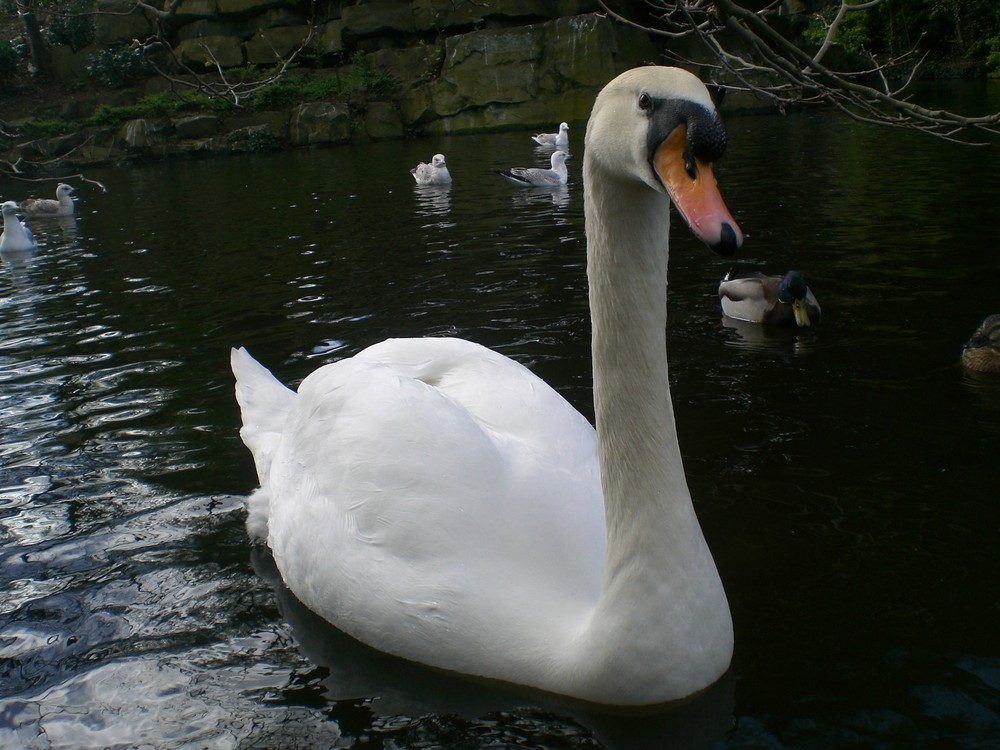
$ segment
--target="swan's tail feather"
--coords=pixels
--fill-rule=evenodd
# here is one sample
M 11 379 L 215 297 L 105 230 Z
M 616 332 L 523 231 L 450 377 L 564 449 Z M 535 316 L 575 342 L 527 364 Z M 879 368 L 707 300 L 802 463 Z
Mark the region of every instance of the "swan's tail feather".
M 266 543 L 268 535 L 268 524 L 270 505 L 269 494 L 263 488 L 258 488 L 249 497 L 247 501 L 247 513 L 246 526 L 251 542 L 256 543 Z
M 253 359 L 243 347 L 231 351 L 231 365 L 236 381 L 236 398 L 240 407 L 243 426 L 240 430 L 240 437 L 253 455 L 261 488 L 253 493 L 248 503 L 249 508 L 248 529 L 254 538 L 260 540 L 265 539 L 269 502 L 267 491 L 270 467 L 282 433 L 286 419 L 296 394 L 283 385 L 265 368 Z

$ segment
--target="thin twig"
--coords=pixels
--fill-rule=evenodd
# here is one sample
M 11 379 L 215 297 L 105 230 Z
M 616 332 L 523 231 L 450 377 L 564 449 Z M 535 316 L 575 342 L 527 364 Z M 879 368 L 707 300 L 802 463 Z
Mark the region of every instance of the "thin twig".
M 776 31 L 767 20 L 775 6 L 754 13 L 731 0 L 646 0 L 659 20 L 659 26 L 642 25 L 609 8 L 606 0 L 598 0 L 607 16 L 649 33 L 672 39 L 691 38 L 698 40 L 705 51 L 704 58 L 690 59 L 670 50 L 666 54 L 678 62 L 712 70 L 715 85 L 731 91 L 746 91 L 774 104 L 781 112 L 794 105 L 817 104 L 829 105 L 859 121 L 912 130 L 948 141 L 982 145 L 975 137 L 996 135 L 1000 124 L 1000 112 L 979 116 L 967 116 L 942 109 L 928 109 L 912 101 L 908 92 L 927 56 L 918 54 L 916 45 L 908 52 L 885 62 L 862 50 L 867 65 L 859 70 L 836 70 L 823 64 L 848 13 L 870 11 L 885 0 L 842 1 L 833 20 L 826 27 L 823 40 L 815 54 L 809 54 Z M 903 82 L 894 86 L 891 82 L 902 73 Z M 742 52 L 732 51 L 737 45 Z

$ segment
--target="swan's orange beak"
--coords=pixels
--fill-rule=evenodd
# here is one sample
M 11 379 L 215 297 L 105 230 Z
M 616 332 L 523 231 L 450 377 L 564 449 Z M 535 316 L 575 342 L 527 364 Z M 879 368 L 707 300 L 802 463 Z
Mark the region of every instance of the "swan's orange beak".
M 653 166 L 679 212 L 695 235 L 717 252 L 723 255 L 733 254 L 742 244 L 744 235 L 728 210 L 718 189 L 710 163 L 698 160 L 694 161 L 693 178 L 685 166 L 685 152 L 687 129 L 685 125 L 680 125 L 657 147 L 653 159 Z

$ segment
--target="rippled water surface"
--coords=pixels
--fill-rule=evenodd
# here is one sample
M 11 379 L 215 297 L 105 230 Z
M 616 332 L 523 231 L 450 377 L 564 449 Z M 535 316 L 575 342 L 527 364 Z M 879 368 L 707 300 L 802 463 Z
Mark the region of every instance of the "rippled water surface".
M 696 506 L 727 588 L 736 625 L 737 651 L 730 675 L 700 699 L 654 716 L 599 716 L 551 698 L 457 680 L 371 652 L 319 622 L 281 589 L 268 556 L 246 542 L 243 497 L 256 485 L 252 461 L 239 441 L 228 348 L 242 344 L 286 382 L 388 336 L 457 334 L 491 346 L 533 368 L 590 416 L 589 342 L 582 209 L 582 125 L 573 129 L 570 186 L 559 193 L 522 191 L 490 173 L 490 168 L 543 162 L 524 133 L 462 137 L 98 171 L 107 195 L 80 183 L 78 221 L 35 225 L 39 250 L 0 261 L 0 747 L 402 747 L 663 748 L 985 747 L 1000 744 L 1000 506 L 994 462 L 1000 455 L 1000 380 L 967 376 L 956 364 L 961 345 L 986 314 L 999 312 L 997 207 L 1000 203 L 1000 146 L 976 150 L 852 124 L 830 115 L 729 116 L 730 150 L 717 170 L 723 193 L 748 237 L 737 260 L 720 260 L 674 225 L 669 294 L 669 356 L 681 445 Z M 801 269 L 824 307 L 824 321 L 805 333 L 766 331 L 720 319 L 715 286 L 728 269 L 780 271 Z M 417 190 L 407 170 L 439 150 L 447 155 L 455 181 L 451 189 Z M 0 197 L 22 197 L 25 185 L 6 182 Z

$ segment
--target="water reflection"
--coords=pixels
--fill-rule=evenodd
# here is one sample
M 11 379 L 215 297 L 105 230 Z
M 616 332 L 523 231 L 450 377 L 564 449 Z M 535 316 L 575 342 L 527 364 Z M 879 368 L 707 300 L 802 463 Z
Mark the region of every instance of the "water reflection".
M 414 193 L 417 203 L 417 214 L 431 217 L 445 215 L 451 211 L 451 184 L 446 185 L 414 185 Z
M 723 315 L 720 320 L 721 327 L 736 334 L 726 338 L 727 345 L 753 352 L 767 352 L 793 356 L 807 353 L 816 349 L 816 332 L 812 328 L 805 330 L 759 324 L 731 318 Z
M 30 278 L 29 269 L 32 264 L 37 250 L 33 248 L 24 250 L 11 250 L 5 249 L 0 255 L 0 264 L 10 277 L 15 287 L 23 289 L 30 285 Z
M 551 204 L 558 208 L 564 208 L 569 204 L 570 191 L 567 184 L 549 188 L 541 187 L 528 187 L 516 189 L 511 201 L 514 206 L 523 206 L 537 204 Z

